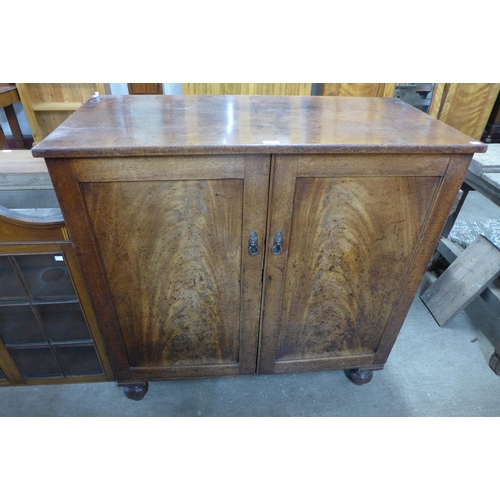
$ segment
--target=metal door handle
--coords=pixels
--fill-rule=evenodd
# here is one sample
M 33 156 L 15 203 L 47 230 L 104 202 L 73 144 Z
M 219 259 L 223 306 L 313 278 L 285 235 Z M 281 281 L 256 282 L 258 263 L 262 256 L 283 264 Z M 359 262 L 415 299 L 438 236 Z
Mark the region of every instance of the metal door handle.
M 258 252 L 258 237 L 256 232 L 251 232 L 249 236 L 248 245 L 248 251 L 251 256 L 255 256 Z
M 282 251 L 283 239 L 283 235 L 281 231 L 279 231 L 275 234 L 273 243 L 272 252 L 275 255 L 279 255 Z

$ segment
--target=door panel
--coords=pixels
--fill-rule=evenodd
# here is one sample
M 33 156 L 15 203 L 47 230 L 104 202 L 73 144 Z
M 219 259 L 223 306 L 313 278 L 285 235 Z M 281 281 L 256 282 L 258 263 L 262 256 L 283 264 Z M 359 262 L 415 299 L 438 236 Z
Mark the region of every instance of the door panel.
M 208 171 L 204 180 L 200 169 L 199 179 L 144 180 L 144 171 L 137 165 L 139 180 L 83 183 L 83 191 L 99 254 L 117 318 L 130 369 L 155 371 L 153 377 L 161 378 L 162 374 L 188 376 L 190 368 L 198 376 L 217 374 L 216 368 L 224 368 L 224 374 L 254 373 L 258 336 L 260 289 L 256 289 L 255 282 L 261 283 L 263 252 L 251 257 L 247 249 L 248 232 L 255 231 L 264 239 L 269 157 L 247 158 L 241 178 L 214 178 Z M 88 181 L 93 166 L 86 165 L 86 177 Z M 192 159 L 199 166 L 204 162 L 202 157 Z M 226 156 L 225 163 L 231 163 L 231 158 Z M 116 179 L 116 173 L 109 177 Z
M 374 356 L 397 298 L 439 183 L 440 177 L 392 176 L 350 177 L 344 173 L 338 177 L 309 178 L 304 171 L 303 176 L 288 180 L 294 184 L 293 199 L 281 200 L 276 207 L 278 184 L 274 182 L 271 206 L 271 235 L 280 226 L 285 228 L 284 252 L 287 256 L 269 254 L 265 297 L 265 310 L 278 309 L 278 314 L 264 314 L 260 371 L 267 372 L 287 371 L 293 366 L 295 370 L 336 368 L 339 358 L 368 361 Z M 275 180 L 291 174 L 290 159 L 277 157 Z M 283 204 L 292 206 L 288 222 L 281 208 Z

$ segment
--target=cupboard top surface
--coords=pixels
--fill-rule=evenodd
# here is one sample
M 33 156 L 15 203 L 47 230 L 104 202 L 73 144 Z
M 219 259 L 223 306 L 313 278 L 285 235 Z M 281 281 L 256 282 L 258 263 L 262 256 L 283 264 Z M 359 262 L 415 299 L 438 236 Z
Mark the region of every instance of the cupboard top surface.
M 302 153 L 424 153 L 473 153 L 486 151 L 486 146 L 398 99 L 334 97 L 234 96 L 189 96 L 141 95 L 137 96 L 100 96 L 91 98 L 51 134 L 32 150 L 34 157 L 82 157 L 184 154 Z

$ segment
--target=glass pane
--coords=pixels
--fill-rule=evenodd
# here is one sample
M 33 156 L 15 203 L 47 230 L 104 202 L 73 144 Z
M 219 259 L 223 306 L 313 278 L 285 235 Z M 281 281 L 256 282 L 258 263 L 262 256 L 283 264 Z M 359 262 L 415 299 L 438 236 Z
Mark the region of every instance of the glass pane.
M 7 380 L 6 376 L 5 375 L 1 369 L 0 370 L 0 380 Z
M 52 342 L 92 340 L 85 320 L 79 304 L 77 303 L 67 303 L 65 304 L 49 304 L 36 306 L 43 323 L 45 331 Z
M 27 300 L 21 284 L 7 256 L 0 256 L 0 301 L 20 301 L 27 302 Z
M 27 379 L 32 378 L 62 377 L 62 374 L 54 356 L 49 348 L 40 348 L 9 348 L 9 351 L 14 359 L 18 367 Z
M 32 299 L 42 301 L 58 300 L 65 298 L 77 298 L 65 263 L 63 259 L 63 255 L 25 255 L 15 257 Z
M 66 375 L 67 376 L 101 374 L 103 373 L 97 354 L 93 346 L 59 346 L 55 348 L 59 361 Z
M 5 344 L 9 344 L 33 342 L 47 342 L 45 337 L 38 324 L 30 306 L 22 305 L 16 305 L 14 306 L 4 306 L 0 307 L 0 336 L 3 340 Z

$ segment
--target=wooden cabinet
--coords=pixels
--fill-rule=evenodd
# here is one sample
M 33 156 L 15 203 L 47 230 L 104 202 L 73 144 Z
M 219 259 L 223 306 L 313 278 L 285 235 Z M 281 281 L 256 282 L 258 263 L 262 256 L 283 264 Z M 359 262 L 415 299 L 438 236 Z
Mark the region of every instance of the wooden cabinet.
M 321 97 L 215 96 L 105 96 L 92 99 L 32 151 L 35 156 L 45 157 L 117 380 L 130 398 L 139 399 L 146 393 L 148 380 L 335 369 L 345 369 L 356 384 L 366 383 L 386 362 L 419 285 L 474 152 L 485 151 L 484 145 L 396 99 Z

